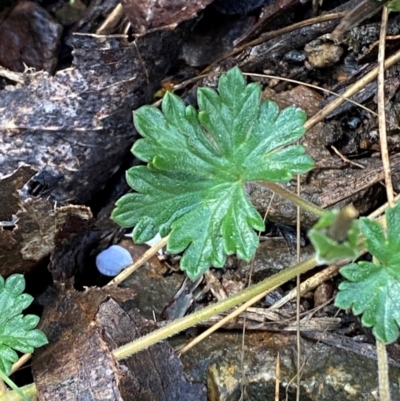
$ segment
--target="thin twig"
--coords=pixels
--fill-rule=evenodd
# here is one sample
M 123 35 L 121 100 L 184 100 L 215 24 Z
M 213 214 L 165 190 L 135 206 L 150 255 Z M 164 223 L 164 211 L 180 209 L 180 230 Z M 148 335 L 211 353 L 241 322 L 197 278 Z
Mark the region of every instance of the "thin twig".
M 276 359 L 275 378 L 275 401 L 279 401 L 280 399 L 280 385 L 281 375 L 280 358 L 280 354 L 278 351 Z
M 366 169 L 364 168 L 366 167 L 361 164 L 354 162 L 346 157 L 341 153 L 339 151 L 335 146 L 331 145 L 332 150 L 344 161 L 361 169 Z
M 99 35 L 105 35 L 109 33 L 114 29 L 115 29 L 121 20 L 123 16 L 123 8 L 121 4 L 118 4 L 114 9 L 109 15 L 100 27 L 96 30 L 96 34 Z
M 390 206 L 394 206 L 394 194 L 391 176 L 389 155 L 387 143 L 386 121 L 385 104 L 385 44 L 386 33 L 388 18 L 388 11 L 387 7 L 384 7 L 382 13 L 382 19 L 379 43 L 378 64 L 378 116 L 380 139 L 381 156 L 382 160 L 386 187 L 387 198 Z
M 385 204 L 381 206 L 377 209 L 372 212 L 368 217 L 371 219 L 375 219 L 383 215 L 388 207 L 389 207 L 389 203 L 387 201 Z M 400 200 L 400 194 L 398 194 L 394 199 L 395 203 L 396 202 Z
M 146 251 L 136 262 L 129 266 L 125 269 L 117 276 L 106 285 L 108 286 L 117 285 L 125 280 L 135 271 L 141 266 L 145 263 L 153 256 L 157 254 L 159 250 L 166 246 L 167 242 L 168 242 L 169 236 L 163 238 L 156 244 Z
M 366 86 L 368 84 L 377 78 L 378 72 L 378 67 L 376 67 L 367 74 L 353 85 L 346 90 L 341 96 L 330 103 L 323 109 L 318 112 L 307 121 L 304 126 L 308 130 L 314 126 L 319 122 L 322 121 L 337 108 L 349 98 Z M 400 61 L 400 50 L 399 50 L 385 61 L 385 69 L 389 68 L 395 64 Z
M 296 336 L 297 358 L 297 365 L 296 388 L 296 401 L 300 401 L 300 397 L 301 391 L 300 392 L 301 372 L 301 339 L 300 316 L 300 283 L 301 285 L 300 275 L 297 275 L 296 280 L 297 293 L 296 298 Z M 296 232 L 297 237 L 296 246 L 296 262 L 299 263 L 300 261 L 300 252 L 301 220 L 301 208 L 297 205 Z M 300 176 L 297 174 L 297 195 L 300 199 L 301 193 Z
M 382 11 L 382 18 L 379 42 L 378 63 L 378 116 L 380 140 L 381 155 L 386 187 L 386 191 L 388 202 L 390 207 L 394 206 L 394 194 L 391 176 L 389 156 L 387 142 L 385 103 L 385 56 L 386 34 L 389 11 L 385 5 Z M 378 361 L 379 396 L 381 401 L 390 401 L 390 390 L 388 372 L 388 365 L 386 347 L 384 343 L 377 339 L 376 342 Z
M 11 71 L 5 68 L 0 66 L 0 76 L 8 79 L 14 82 L 16 82 L 20 84 L 23 84 L 24 82 L 24 74 L 22 73 Z
M 304 210 L 314 214 L 319 217 L 324 216 L 325 210 L 318 206 L 298 196 L 292 192 L 277 184 L 272 182 L 266 181 L 257 181 L 260 185 L 265 187 L 283 198 L 288 200 L 297 206 L 304 209 Z
M 14 373 L 22 367 L 25 363 L 31 359 L 32 355 L 31 353 L 26 353 L 19 358 L 17 362 L 15 362 L 12 366 L 11 373 L 9 374 L 13 374 Z
M 351 103 L 360 108 L 361 108 L 373 116 L 378 117 L 378 113 L 358 102 L 346 97 L 342 94 L 337 93 L 328 89 L 315 85 L 297 80 L 279 76 L 267 74 L 247 73 L 243 73 L 243 75 L 252 77 L 256 77 L 280 80 L 285 82 L 292 83 L 302 86 L 308 87 L 329 94 L 338 98 L 342 98 L 344 102 L 345 101 Z M 400 126 L 392 123 L 395 128 L 400 129 Z
M 322 283 L 336 276 L 338 273 L 340 266 L 338 265 L 332 265 L 319 272 L 315 274 L 300 285 L 300 294 L 304 294 L 310 291 L 315 288 Z M 276 310 L 283 306 L 285 304 L 295 298 L 297 294 L 297 287 L 290 291 L 282 298 L 276 302 L 268 308 L 269 311 Z

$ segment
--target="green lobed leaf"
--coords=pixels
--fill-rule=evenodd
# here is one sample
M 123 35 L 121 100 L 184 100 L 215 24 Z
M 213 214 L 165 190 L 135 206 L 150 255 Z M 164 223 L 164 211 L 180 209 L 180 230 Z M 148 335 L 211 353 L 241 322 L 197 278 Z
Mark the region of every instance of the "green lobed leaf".
M 12 349 L 8 347 L 1 344 L 0 345 L 0 370 L 6 374 L 7 375 L 9 375 L 11 371 L 12 365 L 14 363 L 18 360 L 18 354 Z
M 133 238 L 136 242 L 144 242 L 152 238 L 158 232 L 163 236 L 170 235 L 167 248 L 171 252 L 184 252 L 181 262 L 181 269 L 185 270 L 191 279 L 195 279 L 212 265 L 216 267 L 224 266 L 226 256 L 235 253 L 242 259 L 251 260 L 259 243 L 254 230 L 264 230 L 263 220 L 245 194 L 244 184 L 249 181 L 264 180 L 283 182 L 292 179 L 293 175 L 308 172 L 314 165 L 312 159 L 306 155 L 303 146 L 291 145 L 304 135 L 305 113 L 298 108 L 290 107 L 280 112 L 276 104 L 270 101 L 261 101 L 261 90 L 259 85 L 254 83 L 248 84 L 238 68 L 234 68 L 219 78 L 218 91 L 208 88 L 199 88 L 198 93 L 199 113 L 191 106 L 186 107 L 182 100 L 172 93 L 167 93 L 162 103 L 162 111 L 150 106 L 144 106 L 134 113 L 135 127 L 142 136 L 132 147 L 133 154 L 149 165 L 134 167 L 127 171 L 127 182 L 136 192 L 124 196 L 118 201 L 111 217 L 123 227 L 134 227 Z
M 378 259 L 382 263 L 387 263 L 389 256 L 386 241 L 385 234 L 383 229 L 377 221 L 372 220 L 365 218 L 360 219 L 361 228 L 362 232 L 365 237 L 365 242 L 366 246 L 370 253 Z
M 398 210 L 396 204 L 396 207 L 388 209 L 386 213 L 387 229 L 387 250 L 389 257 L 389 264 L 396 266 L 400 264 L 400 251 L 399 253 L 400 245 L 400 237 L 399 233 L 400 221 L 400 213 Z
M 18 356 L 15 350 L 25 353 L 32 353 L 36 347 L 39 347 L 47 343 L 46 335 L 39 330 L 35 329 L 39 321 L 39 317 L 32 315 L 23 316 L 21 313 L 26 307 L 30 305 L 33 299 L 30 295 L 22 294 L 25 288 L 25 281 L 23 276 L 19 274 L 13 274 L 5 281 L 0 275 L 0 308 L 1 312 L 0 317 L 0 368 L 7 376 L 10 372 L 12 364 L 18 360 Z
M 385 234 L 382 228 L 377 226 L 377 222 L 362 217 L 360 226 L 362 233 L 365 237 L 365 243 L 368 250 L 374 257 L 373 263 L 363 261 L 345 266 L 339 271 L 348 280 L 340 284 L 338 293 L 335 299 L 335 305 L 343 309 L 352 308 L 355 315 L 362 314 L 362 325 L 373 328 L 373 332 L 376 338 L 387 344 L 396 341 L 399 335 L 400 315 L 400 248 L 398 247 L 400 234 L 400 203 L 386 211 L 386 219 L 387 229 Z

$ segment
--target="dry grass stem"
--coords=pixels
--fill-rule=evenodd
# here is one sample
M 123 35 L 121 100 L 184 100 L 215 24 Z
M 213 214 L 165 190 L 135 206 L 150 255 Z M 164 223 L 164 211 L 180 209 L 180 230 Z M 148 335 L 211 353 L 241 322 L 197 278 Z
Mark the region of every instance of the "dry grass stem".
M 388 16 L 388 9 L 384 6 L 382 13 L 382 19 L 379 43 L 378 62 L 378 116 L 380 140 L 381 158 L 382 158 L 383 168 L 385 179 L 387 198 L 390 206 L 394 206 L 394 195 L 391 175 L 389 155 L 387 143 L 386 117 L 385 108 L 385 53 L 386 35 Z

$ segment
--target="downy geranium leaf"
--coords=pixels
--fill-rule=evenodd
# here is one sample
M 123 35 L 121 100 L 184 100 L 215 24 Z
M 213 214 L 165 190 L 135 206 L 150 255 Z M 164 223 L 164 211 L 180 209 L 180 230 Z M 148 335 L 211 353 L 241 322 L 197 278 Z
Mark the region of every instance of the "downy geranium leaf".
M 373 262 L 361 262 L 349 264 L 340 270 L 341 274 L 348 280 L 340 284 L 338 293 L 335 300 L 335 305 L 343 309 L 352 307 L 354 314 L 363 314 L 362 319 L 363 325 L 373 328 L 373 333 L 378 340 L 387 344 L 396 341 L 399 335 L 400 315 L 400 203 L 386 211 L 386 222 L 387 226 L 386 233 L 377 222 L 366 218 L 361 218 L 360 225 L 361 231 L 365 238 L 365 244 L 368 250 L 373 256 Z
M 23 276 L 19 274 L 13 274 L 5 281 L 0 275 L 0 370 L 9 376 L 12 364 L 18 360 L 18 354 L 14 351 L 19 351 L 25 353 L 32 353 L 34 349 L 48 343 L 46 337 L 40 330 L 35 329 L 39 321 L 38 317 L 34 315 L 29 315 L 23 316 L 21 312 L 25 309 L 32 303 L 33 299 L 29 294 L 23 294 L 25 287 L 25 281 Z
M 261 87 L 255 83 L 247 84 L 239 69 L 235 67 L 219 79 L 218 92 L 208 88 L 198 89 L 199 113 L 191 106 L 186 107 L 180 97 L 168 92 L 162 102 L 162 111 L 150 106 L 144 106 L 134 113 L 135 127 L 143 137 L 136 142 L 132 149 L 133 154 L 149 165 L 130 168 L 127 173 L 128 184 L 137 192 L 121 197 L 111 217 L 123 227 L 134 227 L 133 238 L 136 242 L 145 242 L 159 232 L 163 236 L 170 234 L 167 249 L 172 253 L 184 252 L 181 262 L 181 269 L 186 271 L 190 279 L 195 279 L 211 266 L 222 267 L 225 263 L 226 255 L 235 253 L 241 258 L 248 261 L 253 257 L 258 244 L 257 236 L 254 230 L 264 230 L 263 220 L 245 194 L 244 182 L 262 180 L 281 182 L 290 180 L 294 175 L 309 171 L 315 165 L 302 146 L 290 145 L 303 136 L 306 114 L 298 108 L 290 107 L 279 113 L 277 105 L 270 101 L 261 101 Z

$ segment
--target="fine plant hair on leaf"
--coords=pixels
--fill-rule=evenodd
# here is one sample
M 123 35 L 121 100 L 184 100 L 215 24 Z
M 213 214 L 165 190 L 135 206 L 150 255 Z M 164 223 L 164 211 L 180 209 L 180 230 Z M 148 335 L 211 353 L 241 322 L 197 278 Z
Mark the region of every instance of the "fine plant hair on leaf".
M 313 159 L 305 153 L 304 147 L 292 144 L 304 135 L 305 112 L 295 107 L 289 107 L 279 112 L 278 106 L 273 101 L 261 101 L 261 87 L 256 83 L 248 84 L 238 68 L 233 68 L 219 78 L 218 91 L 208 88 L 200 88 L 197 93 L 199 110 L 185 104 L 178 96 L 168 92 L 164 97 L 161 110 L 151 106 L 143 106 L 134 113 L 134 125 L 143 138 L 137 140 L 132 149 L 133 154 L 148 165 L 134 167 L 128 170 L 126 176 L 128 184 L 136 192 L 128 194 L 119 199 L 111 217 L 122 227 L 134 227 L 133 238 L 135 242 L 146 242 L 159 232 L 162 237 L 170 235 L 167 248 L 172 253 L 184 252 L 180 266 L 193 281 L 211 266 L 224 267 L 227 255 L 236 253 L 238 257 L 247 261 L 251 260 L 258 245 L 258 239 L 255 230 L 264 231 L 263 220 L 246 195 L 244 188 L 246 182 L 261 180 L 276 182 L 286 182 L 292 179 L 294 174 L 303 174 L 314 167 Z
M 386 344 L 396 341 L 399 335 L 400 316 L 400 203 L 386 210 L 386 234 L 379 222 L 366 218 L 360 218 L 360 227 L 365 240 L 365 244 L 368 250 L 373 256 L 373 262 L 362 261 L 344 266 L 340 271 L 347 280 L 339 284 L 339 291 L 335 299 L 335 305 L 342 309 L 352 308 L 355 315 L 363 314 L 361 319 L 364 326 L 373 328 L 373 333 L 378 340 Z
M 7 280 L 0 276 L 0 308 L 1 312 L 0 317 L 0 369 L 7 377 L 11 371 L 12 364 L 18 360 L 18 355 L 16 351 L 24 353 L 33 353 L 34 349 L 48 343 L 45 334 L 41 331 L 35 328 L 39 322 L 39 317 L 32 315 L 22 315 L 22 311 L 32 303 L 33 299 L 30 295 L 22 293 L 25 289 L 25 282 L 24 277 L 20 274 L 14 274 L 7 278 Z

